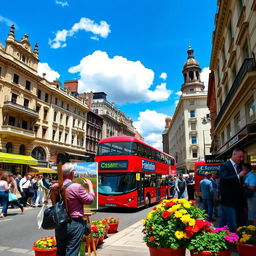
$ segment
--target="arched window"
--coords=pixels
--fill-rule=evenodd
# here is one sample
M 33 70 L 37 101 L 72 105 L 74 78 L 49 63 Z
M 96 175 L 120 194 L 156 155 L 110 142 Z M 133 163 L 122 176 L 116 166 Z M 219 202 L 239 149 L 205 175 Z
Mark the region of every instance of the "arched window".
M 33 149 L 32 152 L 31 156 L 37 159 L 37 160 L 41 160 L 45 161 L 46 159 L 46 155 L 45 150 L 41 147 L 37 147 Z
M 21 144 L 19 148 L 19 154 L 21 155 L 25 155 L 25 145 L 23 144 Z
M 8 153 L 12 153 L 13 148 L 12 143 L 8 142 L 6 145 L 6 152 Z
M 190 81 L 193 81 L 194 79 L 194 75 L 193 71 L 190 71 L 189 73 L 189 77 Z

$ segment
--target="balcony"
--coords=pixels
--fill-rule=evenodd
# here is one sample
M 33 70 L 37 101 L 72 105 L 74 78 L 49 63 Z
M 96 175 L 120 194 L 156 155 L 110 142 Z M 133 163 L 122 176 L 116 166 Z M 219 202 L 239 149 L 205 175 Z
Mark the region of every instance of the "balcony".
M 253 58 L 248 58 L 246 59 L 245 59 L 239 71 L 236 76 L 236 77 L 228 94 L 219 112 L 215 121 L 215 127 L 217 127 L 220 121 L 234 98 L 234 97 L 240 86 L 244 78 L 247 73 L 252 71 L 256 71 L 256 66 L 255 59 Z
M 16 103 L 11 101 L 5 101 L 3 107 L 3 111 L 13 111 L 18 112 L 24 114 L 33 118 L 39 118 L 39 114 L 34 110 L 22 105 Z
M 35 139 L 35 135 L 34 131 L 26 129 L 21 128 L 16 126 L 8 125 L 2 125 L 2 127 L 0 127 L 0 134 L 4 134 L 11 135 L 19 137 L 23 137 L 29 139 Z

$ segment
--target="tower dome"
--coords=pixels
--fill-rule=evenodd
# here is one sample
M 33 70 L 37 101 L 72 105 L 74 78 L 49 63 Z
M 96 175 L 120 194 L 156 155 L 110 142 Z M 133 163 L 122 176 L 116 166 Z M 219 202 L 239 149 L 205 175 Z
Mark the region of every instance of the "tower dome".
M 190 92 L 202 91 L 204 88 L 204 84 L 205 83 L 201 82 L 200 75 L 201 68 L 198 62 L 194 57 L 194 54 L 193 56 L 194 51 L 190 45 L 187 51 L 188 55 L 186 62 L 184 64 L 182 72 L 183 74 L 184 79 L 184 83 L 181 88 L 182 92 Z

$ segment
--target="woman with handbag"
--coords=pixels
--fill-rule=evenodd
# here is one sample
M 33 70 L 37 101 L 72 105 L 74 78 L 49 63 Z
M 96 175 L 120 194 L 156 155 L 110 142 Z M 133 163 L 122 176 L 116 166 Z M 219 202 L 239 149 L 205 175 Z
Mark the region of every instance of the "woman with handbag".
M 2 218 L 6 216 L 7 214 L 8 204 L 8 200 L 9 188 L 7 180 L 8 180 L 8 174 L 7 172 L 3 172 L 0 178 L 0 201 L 2 205 L 2 213 L 0 214 L 0 218 Z
M 8 176 L 9 190 L 8 202 L 8 206 L 10 205 L 19 207 L 21 209 L 21 213 L 25 212 L 23 207 L 20 203 L 18 199 L 22 197 L 21 196 L 18 190 L 16 181 L 15 180 L 13 174 L 10 173 Z

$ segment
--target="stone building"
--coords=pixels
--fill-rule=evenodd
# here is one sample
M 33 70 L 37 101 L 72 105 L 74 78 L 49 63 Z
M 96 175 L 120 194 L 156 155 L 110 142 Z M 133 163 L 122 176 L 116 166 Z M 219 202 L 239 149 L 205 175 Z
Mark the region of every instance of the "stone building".
M 229 158 L 234 147 L 243 147 L 246 152 L 246 161 L 256 165 L 256 146 L 255 142 L 256 122 L 256 64 L 255 60 L 256 46 L 256 0 L 224 0 L 218 2 L 218 10 L 215 19 L 215 27 L 212 40 L 213 41 L 210 65 L 211 73 L 209 79 L 208 102 L 209 107 L 216 100 L 216 107 L 211 106 L 211 114 L 212 126 L 211 130 L 212 142 L 211 151 L 218 158 Z
M 205 155 L 209 154 L 210 146 L 210 132 L 209 111 L 206 104 L 207 97 L 207 93 L 204 89 L 204 85 L 200 78 L 200 67 L 198 62 L 193 55 L 193 50 L 190 46 L 187 52 L 188 56 L 182 71 L 184 79 L 184 82 L 181 89 L 182 94 L 172 119 L 168 119 L 163 136 L 163 149 L 176 158 L 177 165 L 177 169 L 184 172 L 192 171 L 196 161 L 205 159 Z
M 39 76 L 37 72 L 38 62 L 38 47 L 36 44 L 33 50 L 26 34 L 19 42 L 15 38 L 15 29 L 12 25 L 5 46 L 0 45 L 0 151 L 20 155 L 32 156 L 38 160 L 39 166 L 48 167 L 57 163 L 74 160 L 86 160 L 86 126 L 87 114 L 89 110 L 87 106 L 83 101 L 73 97 L 69 91 L 61 89 L 61 84 L 56 81 L 52 83 L 48 81 L 43 77 Z M 0 164 L 1 169 L 7 169 L 18 172 L 24 171 L 27 167 L 23 165 L 19 166 L 13 155 L 12 164 Z M 10 160 L 2 159 L 7 162 Z

